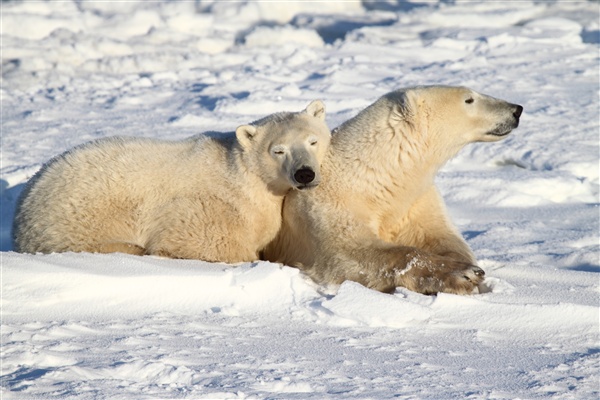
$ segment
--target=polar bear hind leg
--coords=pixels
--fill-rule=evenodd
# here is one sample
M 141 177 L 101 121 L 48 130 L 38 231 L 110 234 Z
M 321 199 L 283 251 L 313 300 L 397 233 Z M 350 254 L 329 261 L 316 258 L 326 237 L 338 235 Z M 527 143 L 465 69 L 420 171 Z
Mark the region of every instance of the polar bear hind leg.
M 135 244 L 123 242 L 108 242 L 99 244 L 95 252 L 102 253 L 109 253 L 118 252 L 127 254 L 138 255 L 146 255 L 146 250 L 142 247 Z

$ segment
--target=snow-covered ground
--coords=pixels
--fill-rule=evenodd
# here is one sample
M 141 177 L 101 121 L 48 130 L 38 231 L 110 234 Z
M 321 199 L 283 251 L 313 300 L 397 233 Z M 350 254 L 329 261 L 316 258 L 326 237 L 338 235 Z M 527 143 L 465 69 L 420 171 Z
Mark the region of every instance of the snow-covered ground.
M 171 1 L 167 2 L 35 1 L 2 1 L 2 116 L 0 253 L 2 268 L 2 398 L 152 399 L 157 398 L 258 399 L 548 399 L 595 399 L 600 395 L 599 96 L 599 1 L 445 1 L 281 2 Z M 274 111 L 303 109 L 312 99 L 320 98 L 327 104 L 329 126 L 333 128 L 387 92 L 406 86 L 437 83 L 465 86 L 525 106 L 521 124 L 504 142 L 470 145 L 443 169 L 437 180 L 453 218 L 486 270 L 488 292 L 471 296 L 423 296 L 401 289 L 387 296 L 348 281 L 338 288 L 318 288 L 292 268 L 260 261 L 236 266 L 123 255 L 70 254 L 28 255 L 11 252 L 10 231 L 15 202 L 26 181 L 51 157 L 87 140 L 119 134 L 178 139 L 206 130 L 228 131 Z

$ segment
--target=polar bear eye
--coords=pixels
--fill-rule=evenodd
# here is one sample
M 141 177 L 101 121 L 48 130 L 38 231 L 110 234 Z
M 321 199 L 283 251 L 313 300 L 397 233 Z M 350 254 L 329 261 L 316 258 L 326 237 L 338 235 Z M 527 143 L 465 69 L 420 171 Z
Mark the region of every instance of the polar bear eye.
M 310 145 L 313 146 L 317 144 L 318 143 L 318 139 L 315 137 L 310 137 L 308 140 Z
M 470 104 L 474 102 L 474 99 L 472 98 L 467 98 L 469 99 L 465 100 L 465 103 Z
M 271 149 L 272 153 L 276 155 L 284 155 L 285 153 L 285 148 L 282 146 L 276 146 Z

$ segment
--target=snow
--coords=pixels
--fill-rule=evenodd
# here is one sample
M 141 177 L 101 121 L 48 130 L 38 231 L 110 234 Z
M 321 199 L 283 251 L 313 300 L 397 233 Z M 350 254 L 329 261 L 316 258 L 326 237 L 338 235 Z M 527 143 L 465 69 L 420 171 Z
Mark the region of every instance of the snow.
M 2 126 L 0 172 L 0 254 L 2 277 L 2 357 L 1 398 L 147 399 L 152 398 L 239 399 L 445 399 L 591 399 L 600 396 L 599 85 L 600 3 L 592 1 L 364 1 L 342 2 L 167 1 L 163 2 L 43 1 L 2 1 Z M 301 109 L 317 97 L 326 103 L 328 126 L 335 127 L 389 91 L 406 86 L 436 83 L 465 86 L 525 106 L 521 126 L 500 143 L 469 145 L 439 173 L 437 181 L 455 223 L 474 250 L 487 277 L 481 294 L 424 296 L 400 288 L 392 295 L 375 292 L 349 281 L 338 287 L 317 287 L 294 268 L 265 262 L 230 265 L 114 254 L 73 254 L 29 255 L 13 253 L 9 234 L 16 201 L 26 181 L 51 157 L 87 140 L 114 135 L 180 139 L 205 130 L 228 131 L 272 112 Z

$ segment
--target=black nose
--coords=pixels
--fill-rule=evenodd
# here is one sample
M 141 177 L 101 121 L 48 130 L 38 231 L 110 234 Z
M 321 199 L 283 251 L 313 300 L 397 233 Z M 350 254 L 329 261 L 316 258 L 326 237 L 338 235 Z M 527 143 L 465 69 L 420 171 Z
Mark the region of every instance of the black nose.
M 516 105 L 515 111 L 513 112 L 513 116 L 518 120 L 522 113 L 523 109 L 523 107 L 519 105 Z
M 307 167 L 302 167 L 295 172 L 294 177 L 297 182 L 301 184 L 306 184 L 310 183 L 314 180 L 315 176 L 315 173 L 311 168 Z

